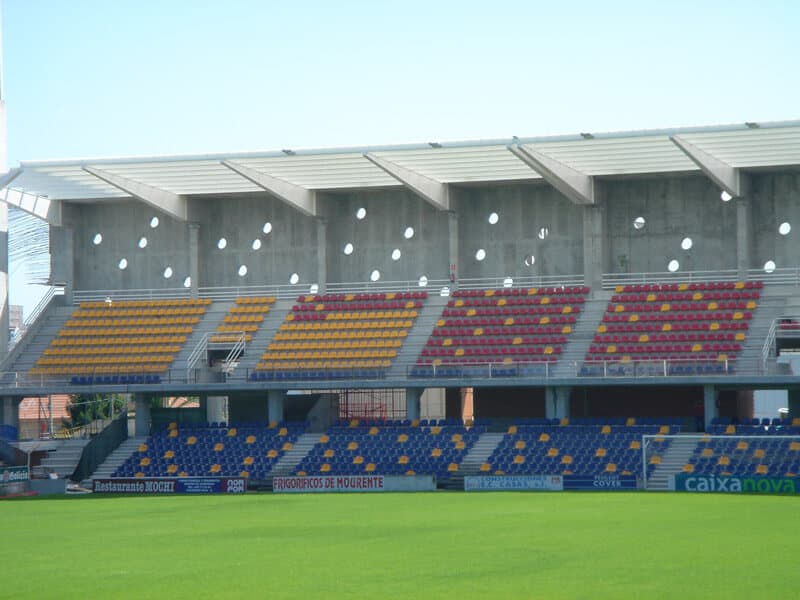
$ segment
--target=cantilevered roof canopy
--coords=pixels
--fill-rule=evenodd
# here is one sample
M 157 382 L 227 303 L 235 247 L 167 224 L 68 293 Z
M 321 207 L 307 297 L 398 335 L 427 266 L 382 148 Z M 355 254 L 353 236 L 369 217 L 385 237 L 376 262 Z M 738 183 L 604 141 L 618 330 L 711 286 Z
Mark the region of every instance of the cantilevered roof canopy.
M 384 147 L 294 150 L 178 156 L 99 158 L 62 160 L 22 161 L 15 177 L 7 185 L 8 189 L 53 201 L 64 200 L 88 202 L 131 197 L 135 185 L 166 198 L 265 191 L 270 181 L 285 182 L 294 193 L 404 186 L 404 182 L 376 164 L 381 160 L 438 184 L 467 184 L 522 181 L 540 179 L 541 175 L 509 149 L 519 147 L 562 164 L 575 173 L 594 178 L 700 171 L 699 166 L 671 138 L 675 136 L 723 163 L 741 170 L 800 166 L 800 121 L 612 133 L 585 133 L 577 135 L 456 142 L 442 142 Z M 245 168 L 237 170 L 225 165 L 222 161 Z M 286 198 L 286 190 L 278 190 L 277 196 Z M 126 185 L 112 185 L 109 181 L 124 181 Z M 7 194 L 0 190 L 0 202 Z

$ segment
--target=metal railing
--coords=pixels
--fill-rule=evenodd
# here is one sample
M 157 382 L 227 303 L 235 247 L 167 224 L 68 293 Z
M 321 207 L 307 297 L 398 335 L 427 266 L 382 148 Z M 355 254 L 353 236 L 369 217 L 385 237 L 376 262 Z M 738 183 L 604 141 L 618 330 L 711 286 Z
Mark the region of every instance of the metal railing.
M 228 374 L 232 373 L 235 369 L 235 365 L 246 349 L 246 332 L 240 332 L 238 337 L 222 364 L 221 367 L 223 373 Z
M 188 382 L 191 378 L 191 374 L 194 370 L 197 364 L 201 359 L 206 360 L 209 341 L 211 334 L 213 333 L 207 332 L 202 337 L 192 351 L 187 359 L 186 368 Z

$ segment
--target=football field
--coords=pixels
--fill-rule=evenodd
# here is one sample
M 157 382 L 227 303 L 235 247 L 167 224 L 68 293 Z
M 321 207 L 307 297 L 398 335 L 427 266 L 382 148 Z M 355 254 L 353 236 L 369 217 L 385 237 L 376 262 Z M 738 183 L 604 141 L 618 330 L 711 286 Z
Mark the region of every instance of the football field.
M 641 493 L 436 493 L 404 494 L 278 495 L 146 497 L 80 497 L 0 501 L 2 598 L 608 598 L 782 598 L 795 596 L 800 585 L 797 557 L 800 546 L 800 497 Z

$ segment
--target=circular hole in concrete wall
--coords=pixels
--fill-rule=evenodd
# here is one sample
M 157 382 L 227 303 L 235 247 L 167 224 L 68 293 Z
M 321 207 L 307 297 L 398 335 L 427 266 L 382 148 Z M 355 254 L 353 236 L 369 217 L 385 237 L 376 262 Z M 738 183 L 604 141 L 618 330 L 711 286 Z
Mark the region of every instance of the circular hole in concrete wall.
M 784 222 L 779 225 L 779 234 L 784 236 L 789 234 L 791 231 L 791 226 L 789 222 Z
M 238 270 L 238 276 L 243 277 L 247 274 L 248 270 L 246 265 L 241 265 Z
M 381 275 L 379 270 L 376 269 L 371 272 L 370 277 L 370 281 L 374 282 L 378 281 L 380 279 Z
M 311 285 L 309 289 L 309 293 L 312 294 L 317 294 L 319 291 L 319 285 L 316 283 L 311 284 Z
M 723 190 L 720 195 L 721 200 L 724 202 L 729 202 L 732 198 L 732 197 L 727 191 Z
M 124 270 L 128 267 L 128 262 L 126 258 L 121 258 L 118 263 L 118 267 L 120 270 Z
M 391 257 L 393 261 L 398 261 L 401 257 L 401 252 L 399 249 L 395 248 L 391 253 Z
M 478 261 L 483 261 L 486 257 L 486 253 L 485 249 L 481 248 L 482 249 L 478 249 L 475 255 L 475 259 Z
M 691 249 L 693 245 L 693 240 L 689 237 L 685 237 L 681 242 L 681 247 L 683 250 L 687 250 Z
M 162 276 L 166 279 L 172 278 L 173 274 L 173 269 L 169 266 L 167 266 L 164 271 Z
M 526 266 L 534 266 L 535 262 L 535 256 L 533 255 L 528 255 L 524 260 L 525 267 Z
M 227 242 L 226 238 L 223 237 L 219 239 L 217 243 L 217 247 L 222 250 L 226 248 L 227 246 Z
M 298 283 L 300 279 L 299 275 L 296 273 L 292 273 L 290 276 L 289 281 L 291 285 L 294 285 Z
M 540 227 L 537 233 L 537 237 L 541 240 L 544 240 L 549 234 L 549 228 L 545 226 L 541 227 Z
M 404 234 L 403 234 L 405 239 L 412 239 L 415 233 L 414 228 L 409 226 L 404 230 Z
M 505 288 L 509 288 L 513 286 L 513 278 L 509 277 L 505 277 L 503 283 L 503 287 Z
M 356 218 L 359 220 L 363 220 L 366 216 L 366 209 L 363 207 L 361 207 L 357 209 L 356 214 Z
M 261 240 L 257 238 L 252 243 L 252 249 L 255 251 L 259 250 L 262 246 L 262 244 Z
M 667 267 L 669 272 L 675 272 L 679 270 L 680 266 L 679 262 L 674 259 L 669 262 Z
M 445 286 L 441 288 L 440 292 L 440 296 L 442 297 L 446 297 L 450 296 L 450 288 L 446 286 Z
M 272 230 L 272 224 L 269 222 L 265 222 L 262 228 L 263 233 L 265 234 L 269 234 Z
M 143 236 L 139 239 L 138 244 L 138 248 L 142 249 L 146 248 L 148 244 L 148 239 L 144 236 Z
M 634 218 L 633 225 L 636 230 L 640 230 L 644 228 L 646 224 L 646 221 L 644 217 L 641 216 Z
M 352 243 L 348 243 L 344 245 L 343 253 L 346 255 L 350 255 L 354 252 L 354 247 Z
M 427 276 L 423 275 L 419 277 L 418 283 L 419 287 L 426 287 L 428 284 L 428 280 Z
M 767 260 L 769 261 L 766 261 L 763 268 L 766 273 L 771 273 L 775 271 L 776 269 L 776 265 L 775 261 L 771 260 Z
M 493 225 L 497 223 L 499 221 L 499 217 L 498 213 L 494 212 L 493 212 L 489 214 L 488 220 L 489 224 Z
M 95 245 L 99 245 L 102 243 L 103 237 L 101 233 L 97 233 L 93 236 L 92 243 Z
M 150 227 L 154 229 L 158 227 L 160 222 L 158 217 L 156 216 L 155 216 L 151 218 L 150 223 L 149 222 Z
M 184 279 L 183 283 L 183 287 L 186 288 L 190 288 L 191 286 L 191 278 L 192 277 L 188 276 Z

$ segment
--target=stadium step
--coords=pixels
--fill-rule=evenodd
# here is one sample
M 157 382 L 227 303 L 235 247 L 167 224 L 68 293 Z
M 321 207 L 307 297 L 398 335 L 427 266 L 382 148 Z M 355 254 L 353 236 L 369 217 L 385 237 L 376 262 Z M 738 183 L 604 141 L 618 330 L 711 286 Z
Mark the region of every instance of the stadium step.
M 88 479 L 83 480 L 80 484 L 84 487 L 91 488 L 92 483 L 92 479 L 101 478 L 108 478 L 118 467 L 124 463 L 125 459 L 133 453 L 140 445 L 146 441 L 146 436 L 129 438 L 121 443 L 91 475 Z
M 246 379 L 253 371 L 293 305 L 294 301 L 284 300 L 278 300 L 271 307 L 253 338 L 247 347 L 236 368 L 227 378 L 228 381 Z
M 428 339 L 432 334 L 434 328 L 444 309 L 447 305 L 448 297 L 442 297 L 438 295 L 430 295 L 424 304 L 418 315 L 388 373 L 388 378 L 407 378 L 409 369 L 414 365 Z
M 567 338 L 567 342 L 561 355 L 553 370 L 553 377 L 574 377 L 582 364 L 591 344 L 598 326 L 606 309 L 611 296 L 610 292 L 604 291 L 598 291 L 591 300 L 586 301 L 572 332 Z
M 305 433 L 299 437 L 291 449 L 280 458 L 271 471 L 269 479 L 269 485 L 270 489 L 272 477 L 287 476 L 293 475 L 296 467 L 318 442 L 320 437 L 320 433 Z
M 689 436 L 683 437 L 679 436 L 672 439 L 670 445 L 661 458 L 661 462 L 656 468 L 648 479 L 647 486 L 647 490 L 665 491 L 670 489 L 670 483 L 674 475 L 679 472 L 688 461 L 697 445 L 697 436 Z
M 478 474 L 481 466 L 489 457 L 504 437 L 504 433 L 483 433 L 467 454 L 459 466 L 459 471 L 440 486 L 443 489 L 460 490 L 464 490 L 464 477 Z
M 69 439 L 57 441 L 55 449 L 49 450 L 46 458 L 36 467 L 32 468 L 32 477 L 51 477 L 55 476 L 60 479 L 68 478 L 72 475 L 81 457 L 84 448 L 90 440 L 88 439 Z

